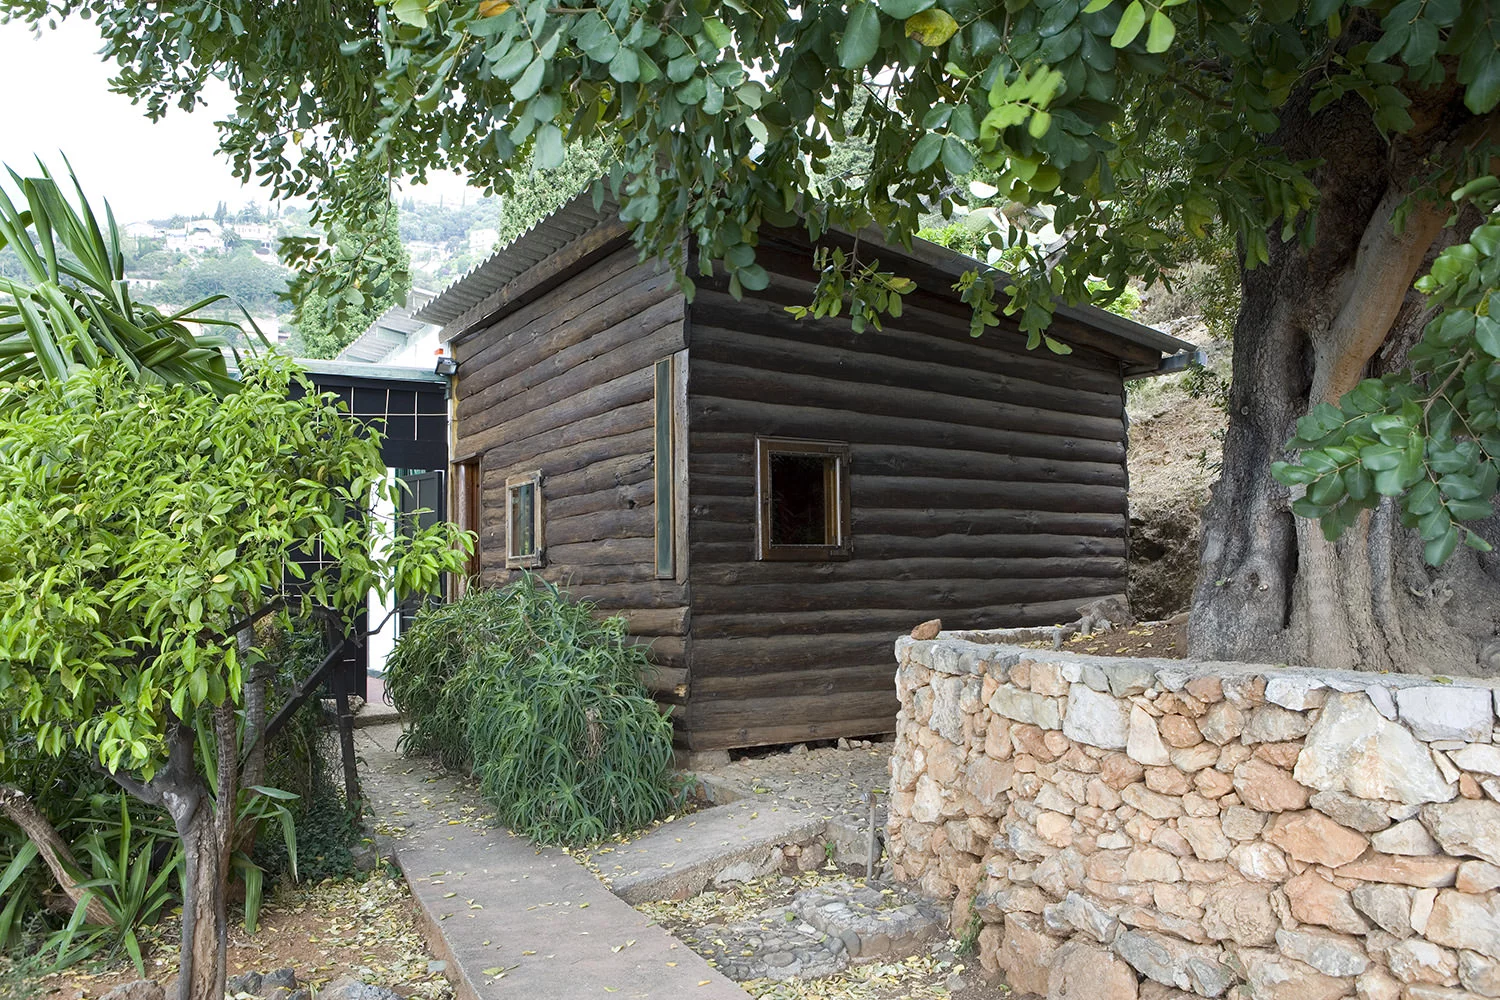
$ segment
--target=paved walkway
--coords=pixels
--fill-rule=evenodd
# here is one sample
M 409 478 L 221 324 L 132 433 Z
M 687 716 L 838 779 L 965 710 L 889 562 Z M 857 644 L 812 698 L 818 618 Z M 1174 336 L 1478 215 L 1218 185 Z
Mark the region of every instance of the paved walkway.
M 381 725 L 359 730 L 357 737 L 368 809 L 379 834 L 388 841 L 426 917 L 429 942 L 444 961 L 460 1000 L 587 998 L 623 1000 L 746 1000 L 748 995 L 691 950 L 612 893 L 589 871 L 561 850 L 541 849 L 488 823 L 482 803 L 464 785 L 435 775 L 427 763 L 397 754 L 398 725 Z

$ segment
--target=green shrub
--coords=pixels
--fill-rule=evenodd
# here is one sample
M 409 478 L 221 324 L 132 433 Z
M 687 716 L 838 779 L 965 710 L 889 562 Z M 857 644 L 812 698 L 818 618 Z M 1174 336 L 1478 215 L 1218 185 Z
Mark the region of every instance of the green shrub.
M 671 722 L 645 691 L 639 676 L 650 667 L 643 649 L 626 638 L 623 619 L 595 619 L 592 604 L 574 602 L 552 584 L 528 576 L 500 590 L 473 590 L 460 601 L 424 611 L 398 642 L 387 665 L 386 688 L 410 724 L 402 744 L 408 752 L 433 755 L 449 769 L 470 769 L 504 825 L 542 843 L 586 843 L 646 825 L 678 804 L 672 788 Z

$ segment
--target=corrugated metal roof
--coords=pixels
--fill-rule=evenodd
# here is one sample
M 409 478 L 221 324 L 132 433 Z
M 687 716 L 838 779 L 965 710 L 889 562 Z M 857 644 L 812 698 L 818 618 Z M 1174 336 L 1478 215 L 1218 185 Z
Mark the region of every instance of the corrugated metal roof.
M 452 283 L 431 302 L 414 313 L 416 319 L 445 327 L 524 272 L 618 213 L 618 205 L 608 195 L 601 210 L 594 209 L 591 193 L 586 190 Z
M 392 306 L 374 320 L 364 332 L 341 351 L 334 360 L 344 362 L 378 363 L 406 344 L 411 336 L 420 334 L 435 324 L 427 323 L 415 319 L 413 314 L 432 302 L 437 293 L 421 289 L 413 289 L 408 293 L 406 306 Z
M 601 209 L 595 210 L 590 192 L 585 191 L 447 287 L 430 304 L 414 313 L 417 319 L 447 327 L 516 277 L 609 218 L 617 216 L 618 206 L 608 195 Z M 1057 303 L 1057 314 L 1169 356 L 1197 350 L 1196 345 L 1094 306 L 1075 307 Z M 982 261 L 922 239 L 913 239 L 912 251 L 887 243 L 877 230 L 867 230 L 859 234 L 859 240 L 886 248 L 893 253 L 909 256 L 955 277 Z

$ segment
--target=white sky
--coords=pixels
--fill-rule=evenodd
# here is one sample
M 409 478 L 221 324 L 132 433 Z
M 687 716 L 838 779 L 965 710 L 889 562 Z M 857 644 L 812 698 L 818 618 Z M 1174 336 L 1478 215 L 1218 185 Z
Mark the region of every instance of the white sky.
M 175 109 L 163 120 L 152 124 L 129 99 L 108 90 L 109 68 L 97 54 L 102 45 L 92 23 L 72 18 L 37 37 L 21 24 L 0 24 L 0 93 L 6 96 L 0 108 L 0 160 L 24 175 L 31 171 L 39 154 L 56 174 L 64 171 L 60 151 L 67 154 L 91 202 L 108 199 L 120 224 L 181 213 L 211 212 L 221 199 L 235 209 L 252 200 L 263 204 L 268 200 L 261 189 L 242 186 L 232 177 L 227 159 L 217 155 L 217 134 L 213 121 L 233 108 L 226 87 L 208 94 L 211 104 L 188 115 Z M 457 200 L 465 195 L 461 180 L 450 175 L 411 192 L 420 200 Z

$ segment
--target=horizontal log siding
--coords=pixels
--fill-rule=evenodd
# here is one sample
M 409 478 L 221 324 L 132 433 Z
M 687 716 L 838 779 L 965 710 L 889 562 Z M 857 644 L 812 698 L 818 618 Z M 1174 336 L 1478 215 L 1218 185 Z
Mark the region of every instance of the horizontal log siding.
M 612 254 L 457 344 L 457 456 L 481 456 L 480 564 L 484 583 L 501 586 L 518 575 L 505 567 L 505 478 L 538 469 L 542 470 L 546 565 L 537 574 L 569 587 L 575 596 L 595 601 L 603 612 L 625 616 L 628 632 L 650 647 L 655 667 L 646 679 L 661 701 L 685 705 L 689 614 L 685 587 L 656 579 L 654 569 L 653 364 L 684 347 L 684 302 L 670 275 L 638 262 L 632 248 Z
M 895 637 L 924 619 L 941 616 L 948 628 L 1037 624 L 1069 619 L 1078 603 L 1125 591 L 1126 491 L 1122 385 L 1117 361 L 1083 345 L 1070 357 L 1025 351 L 1017 336 L 998 332 L 971 340 L 964 307 L 926 286 L 883 331 L 854 335 L 846 322 L 796 322 L 781 307 L 809 300 L 812 286 L 793 253 L 772 247 L 758 259 L 774 271 L 771 289 L 737 303 L 714 281 L 702 282 L 690 311 L 689 429 L 691 612 L 689 741 L 698 750 L 889 732 L 897 709 L 890 651 Z M 850 443 L 853 559 L 823 563 L 755 561 L 754 439 L 758 436 L 794 437 Z

